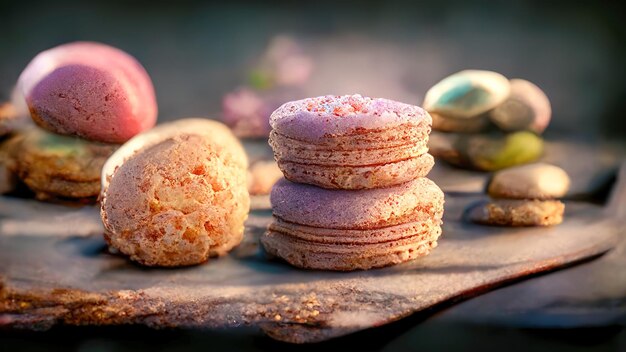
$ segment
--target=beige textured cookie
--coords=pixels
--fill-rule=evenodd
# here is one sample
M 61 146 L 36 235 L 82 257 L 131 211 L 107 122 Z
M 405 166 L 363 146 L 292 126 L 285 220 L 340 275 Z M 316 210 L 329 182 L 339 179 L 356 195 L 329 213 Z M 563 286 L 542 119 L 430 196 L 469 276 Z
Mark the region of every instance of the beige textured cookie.
M 106 144 L 84 140 L 76 137 L 63 136 L 52 133 L 36 127 L 32 127 L 19 133 L 7 142 L 7 146 L 10 162 L 8 166 L 35 194 L 38 199 L 45 200 L 60 198 L 79 199 L 96 198 L 100 192 L 100 175 L 103 165 L 109 156 L 117 149 L 119 145 Z
M 232 156 L 234 162 L 243 168 L 247 168 L 248 164 L 247 156 L 241 144 L 226 125 L 216 121 L 203 118 L 185 118 L 159 125 L 132 138 L 116 151 L 106 162 L 102 168 L 101 180 L 102 184 L 102 190 L 106 188 L 111 177 L 119 166 L 139 152 L 156 144 L 168 138 L 183 134 L 191 134 L 204 136 L 210 140 L 217 148 L 221 150 L 225 148 Z
M 508 200 L 500 199 L 489 202 L 484 202 L 477 204 L 470 208 L 467 214 L 469 220 L 481 224 L 503 226 L 550 226 L 560 224 L 563 220 L 564 208 L 564 204 L 557 200 Z
M 0 103 L 0 136 L 4 136 L 8 134 L 14 130 L 17 125 L 23 124 L 21 117 L 16 107 L 11 103 Z
M 251 195 L 268 195 L 271 191 L 272 187 L 277 181 L 283 177 L 282 173 L 275 161 L 271 160 L 272 161 L 258 161 L 252 164 L 249 169 L 248 190 Z
M 498 198 L 521 199 L 543 199 L 541 200 L 560 198 L 566 195 L 569 188 L 570 182 L 570 178 L 564 170 L 556 166 L 544 163 L 535 163 L 509 168 L 495 173 L 488 187 L 488 192 L 491 197 Z
M 105 227 L 105 238 L 110 245 L 134 260 L 148 266 L 177 266 L 197 264 L 206 261 L 210 256 L 223 255 L 242 241 L 245 220 L 249 210 L 249 196 L 247 190 L 246 169 L 238 158 L 239 145 L 222 144 L 203 135 L 185 134 L 175 134 L 162 141 L 143 148 L 116 168 L 103 192 L 101 213 Z

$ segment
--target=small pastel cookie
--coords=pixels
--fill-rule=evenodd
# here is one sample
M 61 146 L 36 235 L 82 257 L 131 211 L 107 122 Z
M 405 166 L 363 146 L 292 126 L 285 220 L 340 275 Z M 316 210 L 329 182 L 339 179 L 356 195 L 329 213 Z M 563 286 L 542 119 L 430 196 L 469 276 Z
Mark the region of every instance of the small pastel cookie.
M 262 160 L 253 163 L 249 169 L 248 188 L 250 195 L 270 195 L 273 185 L 284 176 L 274 160 L 266 161 Z
M 436 84 L 427 91 L 423 104 L 423 107 L 430 113 L 437 113 L 445 117 L 449 117 L 463 119 L 470 119 L 475 118 L 488 111 L 494 108 L 506 100 L 510 92 L 510 84 L 507 78 L 497 72 L 481 70 L 465 70 L 456 73 L 445 78 Z
M 481 224 L 489 225 L 518 227 L 527 226 L 551 226 L 560 224 L 563 220 L 564 209 L 565 207 L 563 203 L 557 200 L 519 200 L 499 199 L 491 201 L 478 203 L 469 208 L 466 215 L 470 221 Z
M 270 135 L 270 143 L 279 166 L 286 178 L 292 181 L 311 184 L 321 187 L 339 189 L 365 189 L 394 186 L 424 176 L 431 170 L 435 160 L 428 153 L 427 143 L 432 121 L 430 115 L 419 107 L 385 99 L 363 97 L 359 95 L 333 96 L 329 95 L 290 102 L 283 105 L 271 114 L 270 123 L 273 129 Z
M 65 199 L 79 199 L 96 198 L 100 192 L 100 173 L 104 163 L 120 145 L 99 143 L 85 140 L 75 137 L 58 135 L 33 126 L 28 129 L 21 131 L 9 140 L 6 147 L 10 158 L 9 168 L 33 191 L 38 199 L 42 200 Z
M 123 147 L 103 172 L 103 186 L 101 198 L 101 214 L 105 230 L 105 238 L 110 246 L 129 256 L 133 260 L 148 266 L 181 266 L 202 263 L 210 257 L 224 255 L 243 239 L 244 222 L 248 215 L 250 201 L 247 189 L 247 162 L 241 145 L 223 124 L 214 121 L 190 119 L 164 125 L 156 131 L 152 130 L 137 136 Z
M 541 135 L 550 122 L 552 112 L 550 101 L 544 92 L 536 85 L 528 81 L 521 79 L 510 79 L 511 92 L 507 100 L 502 103 L 489 112 L 489 117 L 501 130 L 508 131 L 529 130 Z
M 58 46 L 40 53 L 32 60 L 20 75 L 18 85 L 26 101 L 33 119 L 39 126 L 58 134 L 73 135 L 96 141 L 111 143 L 121 143 L 135 135 L 154 126 L 157 116 L 157 107 L 154 89 L 150 78 L 145 70 L 137 60 L 128 54 L 114 47 L 94 42 L 76 42 Z
M 401 263 L 428 254 L 437 244 L 437 240 L 441 233 L 444 197 L 443 193 L 435 183 L 426 178 L 419 178 L 394 187 L 362 190 L 330 190 L 292 182 L 282 178 L 274 187 L 271 196 L 274 219 L 268 230 L 261 238 L 261 242 L 268 253 L 281 258 L 293 265 L 301 268 L 345 271 L 381 267 Z
M 567 173 L 562 169 L 556 166 L 545 163 L 533 163 L 509 168 L 495 173 L 488 187 L 488 192 L 491 197 L 496 198 L 523 199 L 536 199 L 543 200 L 560 198 L 564 197 L 569 189 L 570 183 L 570 179 Z

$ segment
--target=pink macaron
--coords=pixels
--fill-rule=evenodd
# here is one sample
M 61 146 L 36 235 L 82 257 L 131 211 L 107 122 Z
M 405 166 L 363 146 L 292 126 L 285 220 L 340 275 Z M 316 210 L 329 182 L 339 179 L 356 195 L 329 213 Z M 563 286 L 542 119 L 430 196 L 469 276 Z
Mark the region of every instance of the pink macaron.
M 137 134 L 154 126 L 157 118 L 157 106 L 154 88 L 151 79 L 140 63 L 127 53 L 107 45 L 91 42 L 75 42 L 58 46 L 38 54 L 28 65 L 19 77 L 18 85 L 25 98 L 33 119 L 38 125 L 55 133 L 78 136 L 92 140 L 111 143 L 122 143 Z
M 271 115 L 270 122 L 272 129 L 270 141 L 276 159 L 286 178 L 292 181 L 311 184 L 324 188 L 339 189 L 365 189 L 394 186 L 427 175 L 434 163 L 433 158 L 427 152 L 428 137 L 431 130 L 432 119 L 426 111 L 416 106 L 386 99 L 364 97 L 360 95 L 322 96 L 285 103 Z

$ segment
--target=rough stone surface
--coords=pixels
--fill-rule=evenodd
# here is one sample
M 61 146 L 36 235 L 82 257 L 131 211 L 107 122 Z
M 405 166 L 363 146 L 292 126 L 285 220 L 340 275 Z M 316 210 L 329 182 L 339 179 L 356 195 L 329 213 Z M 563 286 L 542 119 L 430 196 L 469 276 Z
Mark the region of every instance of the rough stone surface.
M 291 342 L 309 342 L 320 341 L 390 322 L 445 301 L 476 294 L 530 274 L 553 269 L 604 253 L 616 242 L 616 229 L 611 218 L 604 217 L 604 208 L 584 203 L 568 203 L 565 223 L 552 229 L 510 229 L 490 228 L 459 222 L 462 210 L 477 197 L 448 196 L 442 240 L 439 246 L 431 255 L 409 263 L 384 269 L 350 273 L 297 270 L 281 262 L 267 261 L 258 246 L 258 238 L 271 218 L 267 211 L 253 213 L 249 220 L 245 240 L 230 255 L 204 265 L 175 270 L 142 268 L 107 251 L 100 233 L 97 209 L 89 208 L 68 210 L 63 207 L 5 198 L 0 199 L 1 222 L 0 227 L 0 327 L 46 329 L 57 324 L 81 325 L 142 324 L 154 327 L 232 328 L 242 326 L 257 326 L 274 338 Z M 41 224 L 29 231 L 26 226 L 33 223 Z M 27 210 L 36 216 L 23 215 Z
M 610 219 L 626 219 L 626 185 L 623 180 L 613 187 L 613 198 L 605 209 L 590 204 L 566 201 L 565 223 L 554 228 L 528 229 L 495 228 L 459 222 L 466 205 L 487 198 L 475 195 L 485 189 L 488 174 L 442 166 L 431 173 L 446 193 L 445 225 L 439 247 L 429 256 L 409 263 L 384 269 L 347 273 L 297 270 L 281 262 L 269 262 L 259 250 L 257 238 L 270 220 L 267 197 L 259 199 L 247 223 L 247 230 L 243 242 L 228 256 L 204 265 L 175 270 L 142 268 L 121 257 L 107 253 L 101 238 L 102 228 L 96 210 L 90 207 L 72 208 L 0 196 L 0 327 L 45 329 L 57 324 L 143 324 L 154 327 L 253 327 L 262 329 L 275 338 L 293 342 L 319 341 L 384 324 L 443 302 L 466 298 L 531 274 L 572 264 L 584 257 L 591 259 L 613 246 L 615 239 L 622 241 L 617 248 L 591 262 L 490 292 L 458 305 L 446 319 L 525 326 L 584 326 L 615 323 L 624 317 L 623 293 L 626 288 L 622 267 L 625 261 L 624 223 Z M 616 155 L 578 143 L 550 143 L 545 161 L 560 166 L 574 177 L 568 199 L 594 199 L 616 164 Z M 272 152 L 247 141 L 246 148 L 252 159 L 268 157 Z M 574 153 L 578 158 L 565 158 Z

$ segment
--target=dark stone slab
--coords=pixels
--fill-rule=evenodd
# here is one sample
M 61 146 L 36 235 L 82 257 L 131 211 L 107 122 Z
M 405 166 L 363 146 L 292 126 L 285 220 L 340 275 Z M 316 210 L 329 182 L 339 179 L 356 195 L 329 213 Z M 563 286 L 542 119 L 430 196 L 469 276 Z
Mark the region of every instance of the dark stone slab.
M 565 223 L 554 228 L 499 228 L 467 224 L 460 221 L 464 207 L 482 196 L 447 194 L 443 236 L 438 247 L 428 256 L 403 265 L 370 271 L 343 273 L 298 270 L 280 262 L 266 260 L 256 241 L 270 219 L 270 211 L 256 211 L 251 214 L 244 243 L 228 256 L 194 267 L 178 269 L 153 269 L 140 267 L 121 257 L 109 254 L 100 235 L 99 218 L 95 208 L 68 208 L 18 199 L 0 198 L 0 326 L 31 329 L 46 329 L 57 324 L 79 325 L 142 324 L 153 327 L 233 328 L 246 326 L 260 328 L 276 339 L 292 342 L 320 341 L 388 323 L 443 302 L 474 295 L 532 274 L 554 269 L 601 255 L 612 248 L 618 240 L 619 225 L 614 215 L 615 206 L 608 208 L 581 202 L 567 202 Z

